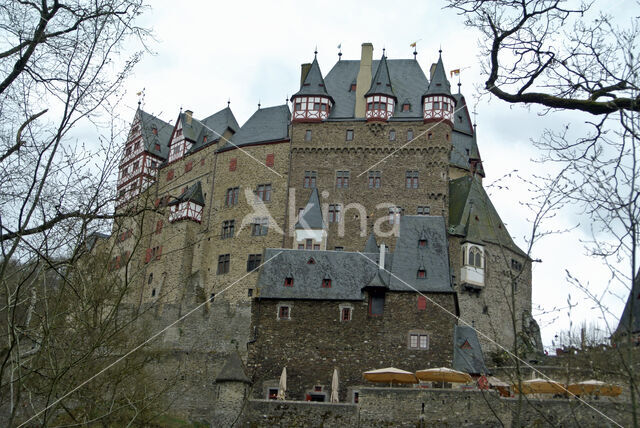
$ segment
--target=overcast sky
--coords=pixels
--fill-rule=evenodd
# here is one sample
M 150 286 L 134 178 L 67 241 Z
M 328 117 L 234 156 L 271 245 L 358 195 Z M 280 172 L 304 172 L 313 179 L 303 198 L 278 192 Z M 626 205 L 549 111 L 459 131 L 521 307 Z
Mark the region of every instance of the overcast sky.
M 431 63 L 436 61 L 440 46 L 446 70 L 461 68 L 462 91 L 470 105 L 476 104 L 483 80 L 479 73 L 479 59 L 477 55 L 478 33 L 464 26 L 462 18 L 450 10 L 443 10 L 443 1 L 390 2 L 386 1 L 348 2 L 344 1 L 289 2 L 229 2 L 156 0 L 151 2 L 151 9 L 142 17 L 141 24 L 153 29 L 156 39 L 149 44 L 155 55 L 146 55 L 127 85 L 128 93 L 120 110 L 121 117 L 130 121 L 137 106 L 137 92 L 145 88 L 144 109 L 173 124 L 181 107 L 192 110 L 196 118 L 203 118 L 225 107 L 228 101 L 239 123 L 243 124 L 257 108 L 258 101 L 264 107 L 283 104 L 288 96 L 298 90 L 301 63 L 311 62 L 316 45 L 321 70 L 325 76 L 337 60 L 338 44 L 342 46 L 343 59 L 359 59 L 361 44 L 370 41 L 374 46 L 374 59 L 381 57 L 383 46 L 389 59 L 413 58 L 411 43 L 417 40 L 418 60 L 426 74 Z M 567 283 L 565 269 L 584 280 L 596 294 L 608 284 L 608 271 L 596 260 L 586 257 L 581 241 L 589 239 L 589 227 L 583 223 L 571 233 L 546 238 L 534 247 L 532 257 L 543 261 L 534 265 L 533 280 L 533 313 L 541 327 L 545 345 L 550 345 L 554 335 L 561 329 L 568 329 L 570 318 L 575 325 L 584 320 L 602 320 L 602 314 L 582 293 Z M 583 115 L 561 112 L 540 116 L 538 110 L 515 106 L 484 96 L 477 103 L 478 142 L 486 173 L 485 186 L 514 170 L 526 177 L 545 171 L 549 166 L 530 161 L 538 156 L 530 141 L 539 138 L 545 128 L 556 129 L 569 122 L 579 133 L 586 119 Z M 514 178 L 499 182 L 508 188 L 489 187 L 493 202 L 515 240 L 522 248 L 527 248 L 523 237 L 531 232 L 528 219 L 532 214 L 520 204 L 528 199 L 526 187 Z M 622 284 L 613 284 L 612 288 L 618 297 L 608 296 L 605 301 L 613 314 L 608 319 L 614 329 L 629 291 Z M 552 229 L 565 229 L 577 225 L 578 218 L 568 212 L 547 225 Z M 625 13 L 638 8 L 635 1 L 621 0 L 617 10 Z M 571 311 L 552 309 L 566 307 L 568 293 L 578 306 Z

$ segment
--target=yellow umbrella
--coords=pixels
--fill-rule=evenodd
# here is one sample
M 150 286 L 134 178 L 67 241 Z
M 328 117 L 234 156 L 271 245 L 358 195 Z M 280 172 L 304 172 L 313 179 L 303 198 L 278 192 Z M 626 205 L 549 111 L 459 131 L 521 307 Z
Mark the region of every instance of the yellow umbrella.
M 522 394 L 562 394 L 567 393 L 563 385 L 555 381 L 545 379 L 538 378 L 522 382 Z M 520 393 L 518 386 L 518 384 L 514 384 L 513 386 L 516 393 Z
M 469 374 L 459 371 L 443 367 L 436 368 L 421 370 L 416 372 L 416 376 L 423 381 L 443 382 L 456 383 L 469 383 L 473 381 Z
M 576 395 L 593 395 L 614 396 L 619 396 L 622 392 L 622 387 L 596 380 L 588 380 L 586 381 L 580 382 L 568 385 L 567 389 L 572 393 Z
M 419 383 L 413 373 L 392 367 L 368 371 L 363 373 L 365 379 L 372 382 L 388 383 L 405 383 L 412 384 Z

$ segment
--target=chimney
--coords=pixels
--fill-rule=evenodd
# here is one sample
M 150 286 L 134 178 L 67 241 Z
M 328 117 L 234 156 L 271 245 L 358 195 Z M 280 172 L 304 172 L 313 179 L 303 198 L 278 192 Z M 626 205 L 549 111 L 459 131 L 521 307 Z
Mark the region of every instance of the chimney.
M 192 122 L 192 118 L 193 112 L 190 110 L 186 110 L 185 113 L 186 119 L 186 123 L 190 125 Z
M 362 45 L 360 65 L 356 83 L 356 99 L 354 116 L 357 118 L 364 118 L 366 110 L 365 95 L 371 87 L 372 71 L 372 65 L 373 45 L 370 43 L 363 43 Z
M 436 63 L 433 63 L 430 68 L 430 76 L 429 80 L 431 81 L 433 78 L 434 73 L 437 65 Z
M 381 269 L 381 270 L 385 268 L 385 263 L 386 247 L 384 243 L 382 243 L 379 248 L 380 249 L 379 262 L 379 269 Z
M 301 88 L 309 72 L 311 67 L 311 63 L 304 63 L 306 64 L 301 64 L 301 73 L 300 86 Z

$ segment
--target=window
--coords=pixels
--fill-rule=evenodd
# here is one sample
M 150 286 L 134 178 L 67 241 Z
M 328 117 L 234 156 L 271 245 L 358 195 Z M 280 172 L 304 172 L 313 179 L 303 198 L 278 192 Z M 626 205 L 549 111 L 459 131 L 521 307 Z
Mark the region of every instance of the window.
M 396 131 L 393 129 L 392 128 L 389 132 L 389 141 L 395 141 L 396 139 Z
M 331 280 L 330 278 L 326 278 L 322 280 L 322 288 L 331 288 Z
M 427 350 L 429 347 L 429 337 L 427 333 L 421 332 L 410 332 L 409 337 L 409 349 Z
M 252 225 L 252 236 L 263 236 L 267 235 L 268 231 L 268 227 L 269 223 L 268 218 L 264 217 L 259 217 L 261 218 L 254 218 Z
M 339 223 L 340 221 L 341 209 L 341 205 L 337 204 L 333 204 L 329 205 L 329 223 Z
M 312 250 L 313 248 L 313 240 L 311 239 L 306 239 L 305 244 L 305 249 L 308 250 Z
M 157 161 L 151 161 L 151 169 L 156 169 L 158 164 L 157 165 Z
M 426 248 L 427 244 L 427 240 L 425 239 L 420 239 L 418 242 L 418 247 L 421 248 Z
M 274 154 L 267 154 L 266 159 L 266 166 L 269 167 L 273 167 L 274 165 L 274 161 L 275 159 Z
M 251 254 L 248 256 L 247 267 L 247 272 L 250 272 L 255 270 L 260 266 L 261 262 L 262 254 Z
M 376 188 L 380 188 L 381 186 L 381 172 L 379 171 L 369 171 L 369 175 L 368 186 L 371 189 Z
M 282 305 L 278 307 L 278 319 L 282 319 L 289 320 L 290 318 L 290 307 L 285 305 Z
M 521 271 L 523 266 L 522 263 L 514 259 L 511 259 L 511 269 L 512 269 L 519 272 L 520 271 Z
M 235 171 L 237 168 L 237 158 L 231 158 L 229 164 L 229 171 Z
M 349 171 L 337 171 L 336 174 L 336 187 L 339 188 L 347 188 L 349 187 L 349 183 L 350 173 Z
M 369 316 L 380 316 L 383 314 L 384 306 L 384 301 L 385 299 L 384 294 L 371 294 L 369 300 Z
M 353 403 L 357 404 L 359 401 L 359 391 L 353 391 Z
M 414 130 L 411 129 L 407 130 L 407 141 L 409 141 L 413 140 L 414 136 L 413 131 Z
M 227 221 L 223 221 L 221 235 L 221 239 L 225 239 L 230 238 L 234 236 L 235 222 L 235 220 L 225 220 Z
M 354 131 L 352 130 L 347 130 L 346 133 L 346 141 L 353 141 L 354 135 Z
M 430 213 L 430 207 L 428 206 L 418 206 L 417 209 L 417 215 L 429 215 Z
M 477 247 L 474 246 L 469 249 L 468 263 L 467 264 L 478 268 L 482 268 L 482 254 L 481 250 Z
M 309 142 L 310 141 L 312 140 L 312 134 L 311 130 L 306 130 L 305 135 L 305 141 Z
M 400 207 L 392 207 L 390 208 L 389 209 L 389 224 L 399 224 L 400 218 L 400 217 L 404 215 L 404 209 Z
M 238 204 L 239 187 L 233 187 L 235 188 L 231 188 L 227 189 L 225 201 L 225 206 L 232 206 Z
M 439 102 L 435 101 L 437 102 L 433 102 L 433 109 L 440 109 L 440 106 Z
M 172 169 L 173 170 L 169 170 L 167 174 L 167 179 L 168 181 L 173 179 L 174 177 L 174 170 Z
M 340 246 L 336 246 L 334 249 L 336 251 L 344 251 L 344 247 Z
M 152 133 L 157 136 L 158 134 L 158 129 L 156 127 L 152 127 Z
M 424 296 L 418 296 L 417 303 L 417 309 L 420 310 L 426 310 L 426 302 L 427 304 L 426 297 Z
M 230 254 L 226 254 L 222 255 L 219 255 L 218 262 L 217 274 L 219 275 L 221 274 L 225 274 L 229 272 L 230 258 Z
M 257 186 L 256 194 L 259 200 L 264 202 L 268 202 L 270 201 L 271 193 L 271 184 L 262 184 Z
M 250 288 L 247 291 L 247 295 L 248 297 L 252 297 L 253 295 L 253 290 L 254 289 Z
M 318 244 L 314 244 L 313 246 L 313 250 L 320 250 L 320 245 Z
M 190 161 L 185 164 L 185 172 L 188 172 L 192 170 L 193 166 L 193 161 Z
M 212 303 L 214 302 L 215 298 L 215 293 L 211 293 L 209 298 L 209 302 Z
M 422 279 L 426 278 L 426 270 L 424 269 L 419 269 L 417 272 L 417 278 Z
M 350 321 L 351 319 L 351 315 L 352 309 L 350 308 L 342 308 L 341 311 L 341 321 Z
M 158 220 L 156 226 L 155 234 L 160 234 L 162 230 L 163 226 L 163 220 Z
M 156 288 L 153 288 L 151 292 L 151 296 L 154 297 L 156 296 Z
M 303 185 L 304 188 L 315 188 L 316 186 L 316 182 L 317 172 L 315 171 L 305 171 L 305 173 Z
M 414 170 L 412 171 L 406 171 L 406 188 L 409 189 L 413 189 L 418 188 L 418 182 L 419 172 Z
M 305 249 L 305 245 L 303 244 L 298 244 L 298 250 L 303 250 Z
M 350 92 L 355 92 L 357 87 L 357 84 L 356 83 L 352 83 L 350 87 Z
M 284 282 L 284 286 L 291 287 L 292 287 L 294 283 L 294 279 L 291 277 L 286 277 Z

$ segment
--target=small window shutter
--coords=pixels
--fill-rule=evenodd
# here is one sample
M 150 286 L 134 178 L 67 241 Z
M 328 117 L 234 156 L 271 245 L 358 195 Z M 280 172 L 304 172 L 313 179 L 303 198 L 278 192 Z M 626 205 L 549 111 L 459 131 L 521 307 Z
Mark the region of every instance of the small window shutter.
M 174 170 L 170 170 L 169 172 L 168 170 L 167 176 L 167 180 L 169 180 L 173 179 L 174 175 Z
M 230 160 L 229 169 L 231 171 L 235 171 L 237 167 L 237 158 L 233 158 Z
M 146 251 L 145 259 L 145 263 L 149 263 L 151 259 L 152 255 L 152 249 L 150 248 L 149 247 Z
M 418 305 L 418 310 L 426 310 L 426 297 L 422 296 L 418 296 L 418 300 L 417 307 Z
M 121 258 L 121 256 L 116 256 L 115 268 L 118 269 L 120 268 Z
M 162 246 L 158 246 L 160 247 L 157 247 L 156 255 L 156 259 L 160 259 L 162 252 Z
M 187 172 L 191 171 L 191 170 L 193 166 L 193 161 L 190 161 L 185 164 L 185 172 Z
M 158 234 L 162 231 L 163 225 L 163 220 L 158 220 L 156 228 L 156 233 L 158 233 Z
M 273 167 L 274 165 L 274 154 L 267 154 L 266 159 L 266 166 L 269 167 Z
M 154 202 L 155 209 L 156 208 L 158 208 L 160 204 L 160 198 L 157 198 Z

